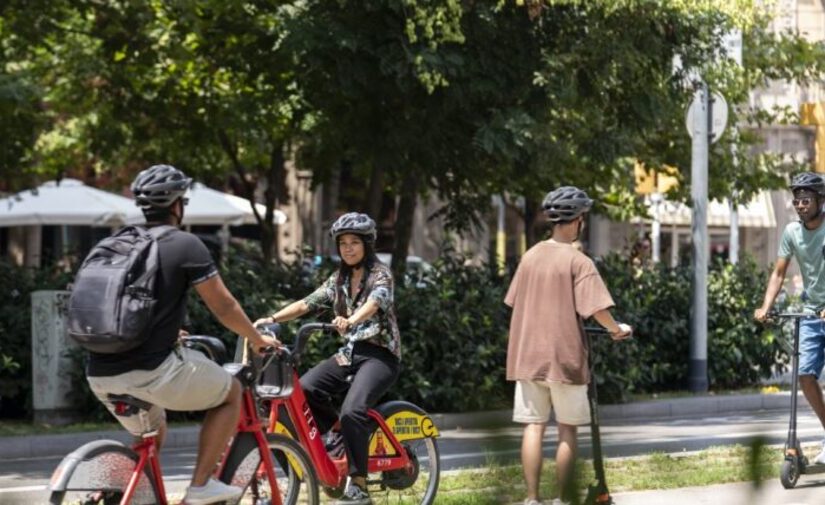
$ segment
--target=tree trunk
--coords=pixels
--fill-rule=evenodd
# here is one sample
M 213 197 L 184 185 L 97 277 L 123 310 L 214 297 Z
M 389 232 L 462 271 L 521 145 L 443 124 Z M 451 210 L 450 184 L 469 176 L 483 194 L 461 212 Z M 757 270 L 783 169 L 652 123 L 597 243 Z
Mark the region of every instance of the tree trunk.
M 279 259 L 279 245 L 278 226 L 274 222 L 275 210 L 282 204 L 287 203 L 289 196 L 286 181 L 286 162 L 283 142 L 277 142 L 272 149 L 270 157 L 270 165 L 266 173 L 266 188 L 264 192 L 264 202 L 266 206 L 265 215 L 261 224 L 261 245 L 267 265 L 272 259 Z
M 541 213 L 540 202 L 529 198 L 525 198 L 524 215 L 525 236 L 526 246 L 528 249 L 542 239 L 540 221 L 538 218 L 542 215 Z
M 362 212 L 366 213 L 376 221 L 380 220 L 380 215 L 383 197 L 384 185 L 384 170 L 382 166 L 375 164 L 372 169 L 370 177 L 369 187 L 367 195 L 367 201 L 364 203 Z
M 238 146 L 224 130 L 218 130 L 218 137 L 222 147 L 229 157 L 243 188 L 244 195 L 250 202 L 260 230 L 260 244 L 265 266 L 269 264 L 277 251 L 277 228 L 273 223 L 274 210 L 279 201 L 279 197 L 288 198 L 286 187 L 286 172 L 283 141 L 275 142 L 270 157 L 270 167 L 265 169 L 267 184 L 264 196 L 267 210 L 262 217 L 254 204 L 257 178 L 254 182 L 248 175 L 248 169 L 241 161 L 238 155 Z M 258 167 L 259 173 L 264 167 Z
M 395 242 L 393 250 L 392 265 L 392 270 L 397 284 L 402 281 L 406 270 L 406 259 L 408 252 L 411 239 L 414 215 L 417 203 L 418 189 L 419 180 L 417 174 L 413 171 L 409 171 L 405 176 L 402 185 L 394 229 Z

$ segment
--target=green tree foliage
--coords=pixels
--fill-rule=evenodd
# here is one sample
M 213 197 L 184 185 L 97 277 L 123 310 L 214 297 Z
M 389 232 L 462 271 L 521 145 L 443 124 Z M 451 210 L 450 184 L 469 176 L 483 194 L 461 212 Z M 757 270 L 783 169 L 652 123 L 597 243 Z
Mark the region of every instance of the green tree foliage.
M 339 166 L 351 167 L 354 184 L 345 189 L 346 201 L 377 215 L 382 195 L 396 197 L 395 257 L 405 256 L 418 195 L 432 193 L 441 196 L 449 223 L 460 229 L 480 220 L 493 194 L 525 195 L 529 222 L 543 193 L 561 183 L 575 183 L 600 196 L 604 210 L 619 218 L 644 211 L 633 196 L 633 163 L 638 159 L 657 171 L 672 165 L 683 183 L 671 197 L 686 199 L 689 186 L 689 140 L 684 131 L 684 111 L 693 91 L 688 71 L 696 70 L 734 105 L 729 121 L 740 125 L 740 135 L 727 135 L 711 149 L 710 197 L 728 197 L 735 188 L 744 200 L 760 188 L 778 186 L 793 165 L 777 156 L 754 154 L 755 125 L 795 119 L 794 111 L 757 111 L 746 108 L 748 91 L 778 78 L 806 82 L 822 78 L 825 50 L 790 34 L 775 35 L 756 2 L 638 1 L 633 0 L 494 2 L 447 0 L 248 0 L 232 2 L 205 0 L 111 2 L 55 0 L 9 0 L 0 7 L 2 42 L 0 77 L 0 107 L 18 120 L 4 125 L 2 166 L 21 163 L 52 174 L 75 168 L 108 173 L 119 186 L 138 168 L 155 161 L 169 161 L 206 180 L 225 184 L 229 173 L 238 190 L 252 199 L 255 186 L 261 181 L 268 210 L 261 220 L 265 255 L 269 255 L 275 236 L 270 213 L 289 198 L 285 190 L 285 161 L 297 154 L 303 168 L 312 169 L 316 183 L 330 181 Z M 720 56 L 722 34 L 736 28 L 744 33 L 744 64 L 741 68 Z M 674 56 L 681 57 L 681 70 L 674 69 Z
M 292 7 L 278 2 L 231 2 L 194 0 L 170 3 L 145 0 L 133 2 L 8 2 L 1 13 L 18 40 L 17 59 L 29 63 L 46 93 L 42 97 L 52 114 L 51 131 L 43 135 L 37 162 L 64 170 L 80 168 L 110 172 L 118 186 L 129 180 L 134 171 L 151 163 L 170 162 L 203 179 L 224 182 L 231 173 L 240 192 L 252 200 L 258 181 L 262 182 L 267 212 L 258 218 L 262 228 L 264 255 L 270 257 L 276 236 L 272 221 L 274 209 L 286 199 L 285 162 L 290 157 L 291 143 L 303 120 L 300 96 L 289 76 L 291 58 L 279 51 L 284 20 L 291 16 Z

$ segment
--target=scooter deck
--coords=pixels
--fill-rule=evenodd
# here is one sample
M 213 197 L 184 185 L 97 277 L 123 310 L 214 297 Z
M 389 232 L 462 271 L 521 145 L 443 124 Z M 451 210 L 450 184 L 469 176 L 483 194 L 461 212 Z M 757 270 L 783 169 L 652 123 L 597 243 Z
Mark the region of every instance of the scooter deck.
M 810 464 L 804 467 L 804 472 L 800 472 L 804 475 L 825 473 L 825 464 Z

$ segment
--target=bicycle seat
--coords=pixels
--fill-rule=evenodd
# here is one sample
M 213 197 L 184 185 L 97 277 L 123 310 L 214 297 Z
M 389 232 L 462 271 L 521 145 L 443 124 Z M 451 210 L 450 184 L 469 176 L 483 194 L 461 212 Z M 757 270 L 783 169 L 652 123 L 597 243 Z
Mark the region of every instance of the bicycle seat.
M 226 348 L 223 342 L 216 337 L 201 335 L 187 335 L 181 339 L 185 347 L 199 351 L 218 364 L 222 365 L 228 361 L 228 356 Z
M 136 414 L 141 410 L 150 410 L 153 405 L 149 402 L 139 399 L 127 394 L 119 395 L 110 393 L 107 396 L 110 401 L 114 404 L 116 414 L 122 416 L 127 416 Z

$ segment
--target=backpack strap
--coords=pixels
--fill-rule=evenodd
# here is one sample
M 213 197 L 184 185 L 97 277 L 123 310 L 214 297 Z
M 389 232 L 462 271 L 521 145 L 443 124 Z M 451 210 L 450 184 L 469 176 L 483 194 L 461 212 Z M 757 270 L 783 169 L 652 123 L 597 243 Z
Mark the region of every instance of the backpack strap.
M 174 231 L 179 229 L 178 227 L 170 225 L 161 225 L 149 228 L 141 227 L 142 229 L 147 231 L 156 241 L 163 237 Z
M 134 227 L 138 233 L 148 235 L 153 240 L 148 253 L 145 258 L 145 265 L 143 274 L 136 280 L 133 285 L 140 286 L 146 285 L 148 280 L 155 278 L 159 265 L 159 257 L 157 241 L 178 228 L 170 225 L 163 225 L 150 228 L 139 226 Z

